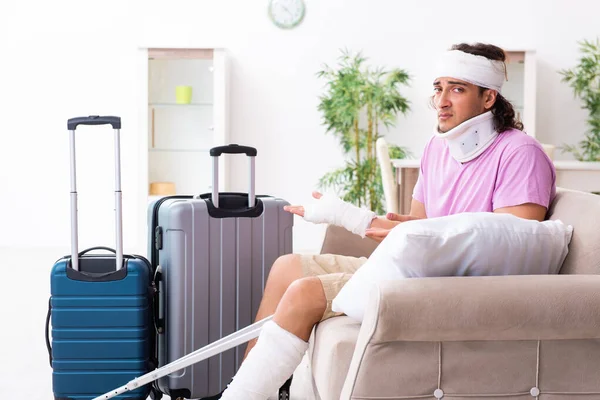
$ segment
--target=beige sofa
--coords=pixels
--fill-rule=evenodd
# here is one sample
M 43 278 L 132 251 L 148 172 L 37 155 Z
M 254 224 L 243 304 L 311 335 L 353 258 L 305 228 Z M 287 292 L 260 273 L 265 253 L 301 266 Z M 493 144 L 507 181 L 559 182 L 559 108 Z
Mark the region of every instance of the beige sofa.
M 498 400 L 513 399 L 600 399 L 600 196 L 560 188 L 547 217 L 561 220 L 575 227 L 568 255 L 559 275 L 479 277 L 418 278 L 382 283 L 374 290 L 362 326 L 346 316 L 329 319 L 316 326 L 308 353 L 315 391 L 322 400 L 345 399 L 478 399 Z M 321 252 L 367 257 L 377 245 L 370 239 L 363 239 L 340 228 L 329 226 Z

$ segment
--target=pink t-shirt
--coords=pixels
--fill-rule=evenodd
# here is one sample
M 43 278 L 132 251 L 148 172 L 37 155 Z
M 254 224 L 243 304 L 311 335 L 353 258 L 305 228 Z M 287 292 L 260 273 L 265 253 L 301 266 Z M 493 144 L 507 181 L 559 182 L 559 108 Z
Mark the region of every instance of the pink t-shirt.
M 535 203 L 548 208 L 556 193 L 556 172 L 553 164 L 537 140 L 518 130 L 512 129 L 499 134 L 491 145 L 475 159 L 462 164 L 451 156 L 445 139 L 441 139 L 433 136 L 426 146 L 421 161 L 420 174 L 413 193 L 413 198 L 425 204 L 427 218 L 445 216 L 463 212 L 490 212 L 498 208 L 518 205 L 526 203 Z

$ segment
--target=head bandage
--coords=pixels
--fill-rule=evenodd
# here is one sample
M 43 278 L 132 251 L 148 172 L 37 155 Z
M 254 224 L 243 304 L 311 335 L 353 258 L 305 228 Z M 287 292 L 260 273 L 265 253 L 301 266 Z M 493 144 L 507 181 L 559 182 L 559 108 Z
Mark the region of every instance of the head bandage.
M 446 51 L 436 66 L 435 73 L 435 78 L 449 77 L 461 80 L 482 87 L 495 90 L 500 92 L 505 78 L 505 65 L 503 61 L 494 61 L 482 56 L 474 55 L 457 50 Z

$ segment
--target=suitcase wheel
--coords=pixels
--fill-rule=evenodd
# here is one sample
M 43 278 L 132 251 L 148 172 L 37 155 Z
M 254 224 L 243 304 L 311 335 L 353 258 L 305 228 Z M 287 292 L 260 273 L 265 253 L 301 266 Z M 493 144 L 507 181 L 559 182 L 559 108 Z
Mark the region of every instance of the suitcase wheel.
M 281 400 L 290 400 L 289 393 L 290 392 L 286 389 L 280 389 L 279 391 L 279 395 L 278 399 Z
M 279 393 L 278 400 L 290 400 L 290 389 L 292 381 L 293 376 L 291 376 L 282 386 L 279 390 Z

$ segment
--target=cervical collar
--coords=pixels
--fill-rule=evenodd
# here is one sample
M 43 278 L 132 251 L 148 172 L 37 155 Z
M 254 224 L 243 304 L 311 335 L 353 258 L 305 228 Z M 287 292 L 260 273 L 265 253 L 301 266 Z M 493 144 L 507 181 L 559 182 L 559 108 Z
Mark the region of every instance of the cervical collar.
M 450 153 L 454 159 L 462 163 L 467 162 L 476 158 L 491 145 L 498 134 L 493 124 L 493 115 L 491 111 L 485 113 L 472 118 L 464 122 L 447 132 L 443 133 L 438 132 L 437 127 L 434 132 L 434 135 L 439 138 L 446 139 Z

